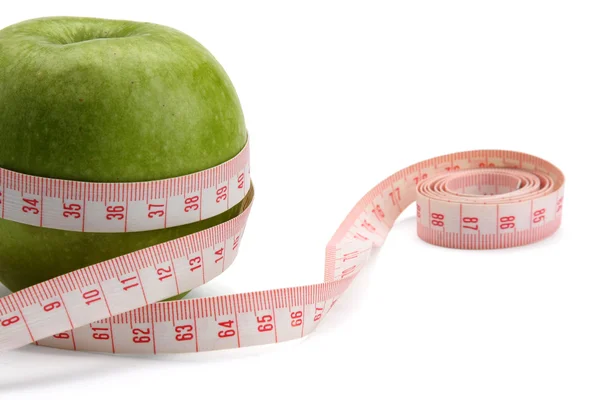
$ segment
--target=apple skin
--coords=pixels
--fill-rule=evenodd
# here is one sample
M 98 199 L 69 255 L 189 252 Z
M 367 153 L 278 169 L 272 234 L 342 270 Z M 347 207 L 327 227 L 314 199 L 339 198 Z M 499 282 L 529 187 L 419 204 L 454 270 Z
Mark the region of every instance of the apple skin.
M 0 30 L 0 167 L 19 172 L 45 177 L 94 182 L 131 182 L 171 178 L 210 168 L 234 157 L 245 145 L 247 138 L 244 117 L 236 91 L 223 68 L 205 47 L 189 36 L 172 28 L 150 23 L 77 17 L 48 17 L 24 21 Z M 240 205 L 208 220 L 161 230 L 126 233 L 84 233 L 29 226 L 0 219 L 0 280 L 12 292 L 92 264 L 205 229 L 235 217 L 247 206 L 252 191 Z

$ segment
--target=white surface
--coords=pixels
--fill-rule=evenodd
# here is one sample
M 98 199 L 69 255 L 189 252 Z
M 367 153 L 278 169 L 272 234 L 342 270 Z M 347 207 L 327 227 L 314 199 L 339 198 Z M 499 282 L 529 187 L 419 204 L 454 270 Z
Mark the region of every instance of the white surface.
M 563 170 L 567 180 L 562 228 L 545 243 L 501 251 L 458 251 L 429 246 L 416 237 L 414 205 L 401 216 L 384 246 L 313 334 L 302 340 L 272 346 L 208 353 L 165 356 L 124 356 L 70 352 L 30 346 L 0 355 L 0 397 L 12 399 L 180 398 L 184 396 L 214 398 L 311 398 L 377 395 L 407 399 L 598 399 L 600 365 L 599 278 L 594 229 L 598 229 L 597 187 L 592 183 L 598 155 L 592 139 L 597 137 L 600 81 L 598 5 L 591 1 L 469 1 L 373 2 L 348 3 L 231 1 L 138 3 L 119 1 L 57 1 L 13 2 L 0 13 L 0 27 L 30 18 L 49 15 L 80 15 L 148 21 L 173 26 L 195 37 L 219 59 L 235 84 L 243 105 L 252 140 L 251 161 L 256 198 L 237 261 L 224 275 L 193 293 L 211 295 L 310 283 L 322 280 L 325 244 L 347 213 L 364 192 L 396 170 L 420 160 L 450 152 L 481 148 L 501 148 L 529 152 L 551 161 Z M 387 302 L 392 292 L 401 300 L 393 304 Z

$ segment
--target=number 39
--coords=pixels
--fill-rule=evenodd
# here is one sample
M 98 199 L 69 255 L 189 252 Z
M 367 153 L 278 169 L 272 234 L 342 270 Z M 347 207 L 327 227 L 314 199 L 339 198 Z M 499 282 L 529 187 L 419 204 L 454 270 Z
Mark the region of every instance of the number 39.
M 216 193 L 217 194 L 216 201 L 218 203 L 227 199 L 227 186 L 222 186 L 224 187 L 219 188 Z

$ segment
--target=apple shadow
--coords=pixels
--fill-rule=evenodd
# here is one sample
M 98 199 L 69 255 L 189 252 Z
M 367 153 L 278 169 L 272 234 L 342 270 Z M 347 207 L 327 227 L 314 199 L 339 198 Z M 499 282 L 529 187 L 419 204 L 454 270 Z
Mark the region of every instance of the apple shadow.
M 12 293 L 10 290 L 0 283 L 0 297 L 3 297 L 8 295 Z
M 120 368 L 113 362 L 98 363 L 90 362 L 90 354 L 88 353 L 56 349 L 31 344 L 12 351 L 18 357 L 22 356 L 29 361 L 33 358 L 45 357 L 49 357 L 52 364 L 64 364 L 72 361 L 73 366 L 73 370 L 66 371 L 61 368 L 45 368 L 43 375 L 37 374 L 34 376 L 30 374 L 21 374 L 13 379 L 6 381 L 6 377 L 0 378 L 0 394 L 11 393 L 22 390 L 29 390 L 33 388 L 39 388 L 53 386 L 71 381 L 75 381 L 82 378 L 100 378 L 107 375 L 118 373 L 120 369 L 130 368 L 132 366 L 123 366 Z M 89 366 L 83 366 L 79 365 L 84 359 Z M 93 357 L 109 356 L 98 353 L 93 355 Z M 15 368 L 12 362 L 10 368 Z

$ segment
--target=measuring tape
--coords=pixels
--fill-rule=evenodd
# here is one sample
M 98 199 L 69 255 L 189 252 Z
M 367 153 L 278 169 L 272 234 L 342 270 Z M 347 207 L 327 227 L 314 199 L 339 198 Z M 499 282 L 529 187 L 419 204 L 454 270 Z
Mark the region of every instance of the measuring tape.
M 467 249 L 493 249 L 524 245 L 546 238 L 558 230 L 562 215 L 564 177 L 561 171 L 549 162 L 531 155 L 512 151 L 482 150 L 450 154 L 430 159 L 402 169 L 379 183 L 358 202 L 341 224 L 326 246 L 324 282 L 319 284 L 238 294 L 164 302 L 160 301 L 195 288 L 215 278 L 230 266 L 238 253 L 251 204 L 237 217 L 208 229 L 74 271 L 0 298 L 0 350 L 14 349 L 31 343 L 63 349 L 123 353 L 158 353 L 197 352 L 280 342 L 304 337 L 316 328 L 367 261 L 373 247 L 381 246 L 397 217 L 416 200 L 418 237 L 437 246 Z M 86 232 L 127 232 L 160 229 L 203 220 L 219 214 L 253 195 L 250 178 L 249 149 L 247 144 L 236 157 L 214 168 L 178 178 L 136 183 L 88 183 L 36 177 L 0 169 L 2 218 L 41 227 Z

